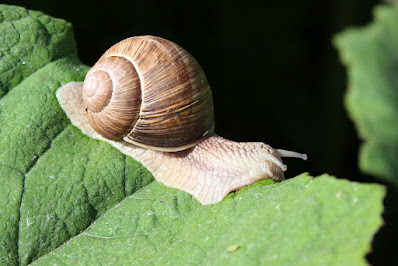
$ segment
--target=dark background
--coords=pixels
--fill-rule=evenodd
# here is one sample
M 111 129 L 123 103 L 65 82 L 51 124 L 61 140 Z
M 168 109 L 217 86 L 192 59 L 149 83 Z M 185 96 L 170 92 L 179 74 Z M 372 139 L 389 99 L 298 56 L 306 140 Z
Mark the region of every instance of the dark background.
M 261 141 L 276 147 L 307 153 L 310 159 L 306 162 L 292 159 L 285 160 L 289 168 L 286 177 L 292 177 L 302 172 L 308 172 L 313 175 L 328 173 L 339 177 L 362 182 L 384 182 L 360 172 L 357 167 L 357 155 L 360 142 L 357 133 L 344 108 L 343 99 L 346 88 L 346 72 L 339 60 L 338 54 L 332 43 L 333 35 L 350 26 L 364 26 L 372 20 L 372 7 L 381 2 L 373 0 L 295 1 L 220 1 L 213 0 L 197 1 L 42 1 L 31 1 L 10 1 L 6 3 L 42 11 L 52 16 L 65 19 L 73 24 L 80 58 L 86 65 L 93 65 L 105 50 L 115 43 L 127 37 L 146 34 L 156 35 L 174 41 L 193 54 L 203 68 L 212 87 L 215 108 L 216 132 L 223 137 L 240 141 Z M 388 188 L 384 217 L 386 224 L 375 237 L 373 244 L 373 253 L 368 255 L 369 263 L 376 265 L 398 265 L 398 258 L 395 254 L 398 232 L 394 225 L 397 221 L 397 207 L 392 206 L 398 197 L 397 190 L 384 183 Z

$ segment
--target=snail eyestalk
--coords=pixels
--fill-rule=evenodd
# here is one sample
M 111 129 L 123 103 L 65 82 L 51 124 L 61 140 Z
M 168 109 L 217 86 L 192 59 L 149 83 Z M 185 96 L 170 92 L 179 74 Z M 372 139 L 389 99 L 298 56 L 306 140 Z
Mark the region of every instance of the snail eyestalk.
M 277 152 L 280 157 L 285 157 L 298 158 L 303 160 L 307 160 L 307 154 L 302 154 L 297 152 L 291 151 L 280 149 L 276 149 Z
M 287 170 L 287 166 L 286 165 L 282 163 L 282 161 L 276 157 L 271 153 L 266 153 L 265 156 L 267 161 L 271 162 L 277 166 L 283 171 L 286 171 Z M 278 152 L 277 155 L 280 155 Z M 271 176 L 272 178 L 272 175 Z

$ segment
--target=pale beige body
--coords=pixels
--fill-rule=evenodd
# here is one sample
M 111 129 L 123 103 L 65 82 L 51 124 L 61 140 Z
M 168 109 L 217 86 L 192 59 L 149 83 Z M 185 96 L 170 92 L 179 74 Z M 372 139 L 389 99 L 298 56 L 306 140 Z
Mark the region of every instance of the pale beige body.
M 161 152 L 140 147 L 124 141 L 113 141 L 104 138 L 93 129 L 88 121 L 82 100 L 82 82 L 71 82 L 57 90 L 56 95 L 61 106 L 74 126 L 78 127 L 83 133 L 91 138 L 107 142 L 119 150 L 124 154 L 132 157 L 141 163 L 152 173 L 156 180 L 169 187 L 180 189 L 192 195 L 204 205 L 218 203 L 230 192 L 259 180 L 270 178 L 280 181 L 284 179 L 282 168 L 286 169 L 280 158 L 284 151 L 274 149 L 263 143 L 256 142 L 252 143 L 241 143 L 230 141 L 215 135 L 205 138 L 194 147 L 184 151 L 176 152 Z M 294 153 L 290 155 L 300 156 Z

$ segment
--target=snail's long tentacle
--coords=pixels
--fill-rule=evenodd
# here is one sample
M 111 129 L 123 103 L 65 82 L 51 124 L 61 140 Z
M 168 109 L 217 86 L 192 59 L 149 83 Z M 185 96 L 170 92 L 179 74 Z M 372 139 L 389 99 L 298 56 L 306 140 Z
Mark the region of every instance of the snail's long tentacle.
M 297 152 L 291 151 L 280 149 L 276 149 L 276 150 L 280 157 L 289 157 L 298 158 L 303 160 L 307 160 L 307 154 L 302 154 Z

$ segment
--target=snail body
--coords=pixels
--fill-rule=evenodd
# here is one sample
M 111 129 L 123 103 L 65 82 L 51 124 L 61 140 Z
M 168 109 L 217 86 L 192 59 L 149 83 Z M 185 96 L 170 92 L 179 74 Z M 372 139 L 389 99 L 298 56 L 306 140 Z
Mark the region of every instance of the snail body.
M 108 142 L 123 153 L 139 161 L 154 175 L 155 179 L 170 187 L 181 189 L 196 197 L 203 204 L 211 204 L 219 202 L 230 192 L 261 179 L 272 178 L 278 181 L 283 180 L 286 167 L 282 162 L 281 157 L 294 157 L 306 159 L 306 155 L 283 150 L 277 150 L 263 143 L 240 143 L 224 139 L 214 134 L 214 113 L 210 86 L 200 65 L 188 52 L 173 42 L 155 36 L 140 36 L 126 39 L 109 48 L 87 74 L 84 82 L 71 82 L 58 89 L 57 96 L 59 103 L 73 124 L 89 137 Z

